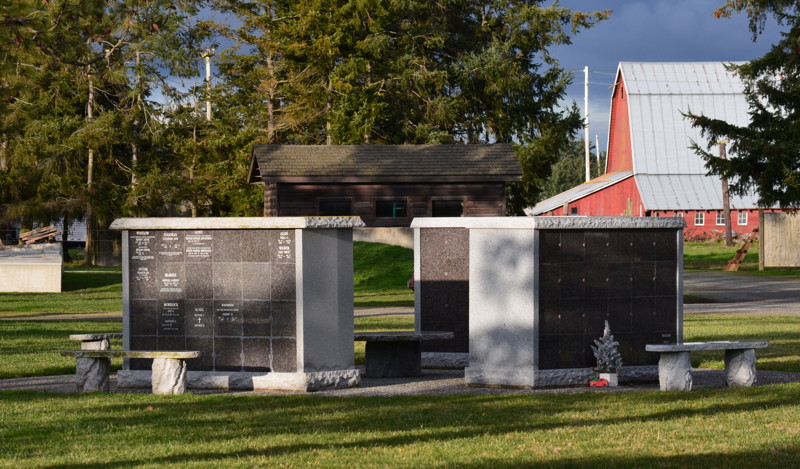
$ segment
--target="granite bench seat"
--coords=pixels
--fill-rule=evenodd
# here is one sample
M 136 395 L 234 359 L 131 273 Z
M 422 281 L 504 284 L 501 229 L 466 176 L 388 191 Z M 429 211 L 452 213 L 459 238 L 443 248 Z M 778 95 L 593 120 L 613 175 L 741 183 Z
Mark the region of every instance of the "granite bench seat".
M 402 332 L 366 332 L 354 334 L 354 341 L 366 341 L 365 352 L 365 375 L 369 377 L 408 377 L 421 375 L 421 341 L 426 340 L 445 340 L 452 339 L 454 335 L 452 332 L 416 332 L 404 331 Z
M 141 351 L 119 350 L 72 350 L 68 351 L 60 351 L 62 356 L 76 358 L 76 372 L 78 392 L 110 391 L 110 358 L 134 358 L 153 359 L 152 370 L 152 393 L 157 394 L 181 394 L 185 392 L 186 386 L 186 360 L 200 356 L 200 351 Z
M 750 387 L 756 382 L 756 358 L 755 349 L 768 347 L 769 341 L 716 341 L 714 342 L 697 342 L 673 344 L 648 344 L 645 348 L 647 352 L 660 352 L 659 367 L 659 381 L 661 390 L 691 390 L 692 384 L 690 355 L 692 351 L 725 351 L 725 374 L 726 382 L 729 387 Z
M 81 350 L 106 350 L 110 349 L 110 345 L 109 340 L 114 339 L 122 339 L 123 335 L 120 331 L 119 333 L 101 333 L 79 334 L 73 334 L 69 336 L 69 340 L 81 341 Z

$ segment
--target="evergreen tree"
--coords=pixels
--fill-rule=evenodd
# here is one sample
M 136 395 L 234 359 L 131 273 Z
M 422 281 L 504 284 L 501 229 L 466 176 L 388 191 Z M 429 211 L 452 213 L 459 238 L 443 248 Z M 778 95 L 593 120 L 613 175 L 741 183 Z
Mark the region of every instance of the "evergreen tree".
M 357 144 L 364 143 L 471 143 L 518 142 L 525 181 L 510 186 L 508 208 L 513 214 L 535 201 L 550 166 L 581 125 L 580 114 L 575 106 L 563 111 L 559 106 L 571 77 L 547 51 L 550 47 L 571 42 L 569 37 L 605 18 L 608 12 L 582 13 L 539 1 L 475 0 L 452 0 L 440 2 L 361 0 L 314 0 L 309 2 L 239 1 L 227 0 L 221 5 L 241 17 L 243 26 L 236 31 L 236 38 L 257 50 L 260 57 L 229 55 L 221 68 L 225 82 L 246 95 L 234 101 L 255 103 L 251 108 L 242 107 L 242 118 L 250 122 L 268 122 L 268 142 Z
M 550 175 L 543 184 L 540 200 L 547 199 L 585 182 L 585 145 L 583 140 L 574 140 L 560 153 L 557 162 L 552 165 Z M 593 179 L 605 173 L 605 155 L 602 155 L 599 162 L 595 156 L 593 145 L 590 149 L 591 153 L 590 174 Z

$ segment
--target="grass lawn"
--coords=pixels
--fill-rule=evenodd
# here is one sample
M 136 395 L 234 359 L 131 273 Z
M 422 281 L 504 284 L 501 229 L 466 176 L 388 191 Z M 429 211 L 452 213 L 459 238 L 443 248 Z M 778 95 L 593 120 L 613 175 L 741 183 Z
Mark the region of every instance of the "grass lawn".
M 687 393 L 643 391 L 622 393 L 588 392 L 573 394 L 365 397 L 330 397 L 323 393 L 280 396 L 256 395 L 194 394 L 159 396 L 148 394 L 51 394 L 27 392 L 0 392 L 0 467 L 279 467 L 465 467 L 472 468 L 495 467 L 620 467 L 800 467 L 800 383 L 738 389 L 700 390 Z M 759 368 L 800 371 L 800 318 L 790 317 L 699 315 L 686 317 L 687 340 L 709 340 L 733 337 L 771 339 L 773 346 L 759 353 Z M 56 350 L 69 345 L 66 336 L 69 332 L 118 330 L 119 322 L 66 322 L 4 321 L 0 323 L 0 371 L 16 365 L 44 374 L 54 370 L 73 372 L 75 361 L 52 354 L 30 354 L 30 348 Z M 413 326 L 410 316 L 357 318 L 356 330 L 404 330 Z M 694 365 L 721 366 L 714 359 Z
M 158 396 L 143 394 L 44 395 L 26 392 L 0 393 L 0 412 L 4 418 L 0 431 L 0 467 L 227 467 L 343 467 L 505 468 L 518 467 L 668 468 L 673 467 L 798 467 L 800 463 L 800 425 L 799 384 L 716 391 L 554 394 L 518 395 L 422 396 L 337 398 L 320 395 L 260 396 L 202 395 Z
M 703 270 L 722 271 L 727 264 L 735 255 L 737 250 L 742 247 L 742 241 L 731 247 L 725 246 L 724 241 L 718 240 L 717 241 L 689 242 L 684 242 L 684 270 Z M 767 268 L 763 271 L 758 271 L 760 243 L 756 242 L 751 245 L 738 271 L 750 274 L 791 276 L 800 276 L 800 269 L 794 268 Z
M 121 274 L 118 270 L 114 272 L 100 271 L 82 271 L 65 270 L 62 275 L 62 293 L 0 293 L 0 316 L 20 316 L 44 313 L 97 313 L 122 312 L 122 297 Z

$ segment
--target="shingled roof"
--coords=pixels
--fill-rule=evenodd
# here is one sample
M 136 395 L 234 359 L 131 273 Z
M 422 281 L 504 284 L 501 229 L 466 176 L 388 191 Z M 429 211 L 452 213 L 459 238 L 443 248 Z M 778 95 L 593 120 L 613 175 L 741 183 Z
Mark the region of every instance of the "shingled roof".
M 452 144 L 448 145 L 338 145 L 322 146 L 300 145 L 255 145 L 248 179 L 250 183 L 267 182 L 271 183 L 284 182 L 408 182 L 481 181 L 517 181 L 521 179 L 522 171 L 511 144 L 474 145 Z

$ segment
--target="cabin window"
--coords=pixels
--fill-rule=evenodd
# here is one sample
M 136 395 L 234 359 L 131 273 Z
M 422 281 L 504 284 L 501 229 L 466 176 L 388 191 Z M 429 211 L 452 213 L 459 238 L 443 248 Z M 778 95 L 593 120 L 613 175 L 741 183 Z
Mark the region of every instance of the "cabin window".
M 391 200 L 377 200 L 375 204 L 375 214 L 376 218 L 407 218 L 407 201 L 404 199 L 395 199 Z
M 746 212 L 739 212 L 738 215 L 738 225 L 747 225 L 748 223 L 748 213 Z
M 464 205 L 462 199 L 454 199 L 452 200 L 431 200 L 431 213 L 433 217 L 462 217 Z
M 694 218 L 694 225 L 697 226 L 703 226 L 704 224 L 704 213 L 700 212 L 696 212 Z
M 681 212 L 675 212 L 674 217 L 683 218 L 684 218 L 684 214 Z
M 577 207 L 571 207 L 570 210 L 570 215 L 573 216 L 577 216 L 579 215 L 579 211 Z
M 350 199 L 318 199 L 318 212 L 320 216 L 347 216 L 352 215 L 352 205 Z
M 725 225 L 725 216 L 724 212 L 717 212 L 716 215 L 716 225 Z

